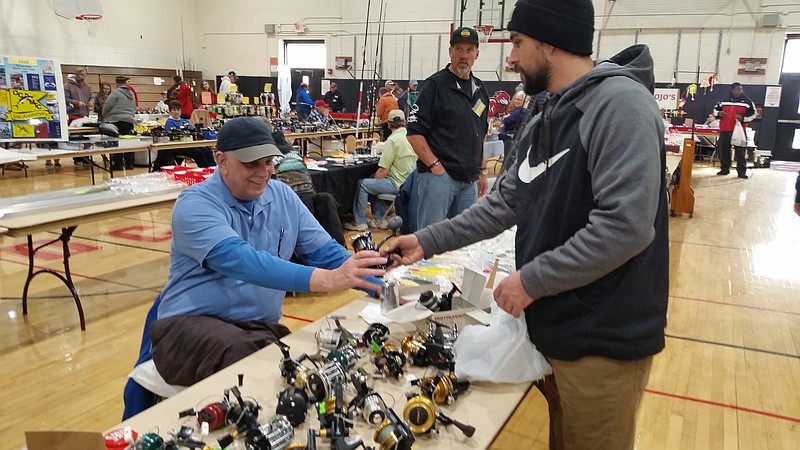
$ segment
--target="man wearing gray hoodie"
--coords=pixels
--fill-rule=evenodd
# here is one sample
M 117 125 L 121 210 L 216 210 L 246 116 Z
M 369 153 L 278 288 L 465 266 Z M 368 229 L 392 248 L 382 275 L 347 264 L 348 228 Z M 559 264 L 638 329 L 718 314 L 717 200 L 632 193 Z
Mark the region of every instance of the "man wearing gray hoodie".
M 134 95 L 128 87 L 127 82 L 130 78 L 123 76 L 117 76 L 115 80 L 117 88 L 110 93 L 103 107 L 103 116 L 105 121 L 116 126 L 120 135 L 130 135 L 134 134 L 134 121 L 136 108 Z M 112 155 L 112 170 L 133 169 L 134 157 L 134 152 L 118 154 Z
M 653 62 L 646 45 L 635 45 L 596 65 L 591 58 L 595 11 L 590 0 L 519 0 L 508 25 L 513 48 L 507 61 L 519 69 L 527 94 L 548 91 L 543 111 L 530 120 L 522 132 L 514 165 L 488 197 L 457 216 L 396 240 L 383 251 L 402 250 L 403 257 L 394 256 L 396 262 L 408 263 L 495 236 L 516 224 L 516 271 L 497 285 L 493 295 L 499 307 L 518 317 L 524 310 L 530 339 L 549 361 L 555 373 L 538 385 L 550 404 L 550 449 L 634 449 L 636 415 L 655 354 L 663 350 L 669 279 L 669 260 L 663 123 L 652 93 L 654 85 Z

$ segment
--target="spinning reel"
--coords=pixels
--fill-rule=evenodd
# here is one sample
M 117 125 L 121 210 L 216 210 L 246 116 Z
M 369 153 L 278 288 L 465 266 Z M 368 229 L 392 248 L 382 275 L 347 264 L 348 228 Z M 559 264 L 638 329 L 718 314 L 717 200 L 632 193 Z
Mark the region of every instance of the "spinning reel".
M 320 329 L 314 334 L 317 341 L 320 352 L 325 353 L 335 350 L 347 345 L 355 346 L 357 342 L 353 334 L 346 329 L 340 322 L 345 317 L 335 315 L 331 315 L 326 318 L 334 321 L 336 327 L 330 327 L 326 329 Z
M 318 417 L 320 424 L 319 437 L 331 439 L 330 440 L 332 450 L 353 450 L 360 447 L 366 448 L 362 439 L 358 436 L 351 436 L 352 427 L 354 426 L 352 414 L 347 412 L 347 408 L 343 398 L 343 386 L 341 383 L 336 385 L 334 389 L 333 398 L 329 398 L 324 402 L 319 405 Z
M 358 234 L 353 237 L 352 247 L 355 253 L 365 250 L 379 251 L 382 245 L 389 239 L 396 236 L 403 223 L 403 219 L 398 216 L 393 216 L 388 222 L 388 228 L 393 231 L 391 234 L 382 240 L 379 244 L 375 244 L 371 231 L 365 231 Z M 371 268 L 386 270 L 387 266 L 391 264 L 391 254 L 387 255 L 387 263 L 374 266 Z M 402 256 L 402 253 L 398 247 L 393 253 Z
M 376 322 L 377 323 L 372 323 L 362 335 L 362 343 L 367 347 L 373 347 L 373 342 L 380 346 L 381 345 L 388 340 L 390 333 L 389 328 L 382 323 Z
M 384 342 L 380 347 L 377 344 L 373 345 L 375 353 L 373 361 L 376 367 L 387 376 L 391 376 L 399 380 L 404 374 L 403 368 L 406 362 L 406 357 L 402 352 L 396 351 L 392 344 L 388 342 Z
M 392 409 L 386 409 L 387 419 L 379 425 L 374 434 L 374 440 L 378 445 L 380 450 L 412 450 L 412 445 L 415 441 L 415 437 L 407 423 L 400 419 Z
M 451 346 L 441 344 L 429 339 L 427 340 L 419 335 L 406 335 L 401 342 L 401 349 L 409 358 L 412 365 L 420 367 L 434 366 L 440 369 L 449 370 L 454 370 L 454 356 Z
M 378 425 L 386 419 L 386 406 L 382 397 L 375 391 L 369 388 L 366 383 L 366 377 L 359 374 L 351 374 L 351 381 L 356 390 L 357 395 L 351 403 L 351 408 L 360 411 L 365 421 L 372 425 Z
M 408 399 L 403 412 L 404 419 L 408 422 L 409 429 L 416 435 L 421 435 L 433 432 L 436 432 L 435 426 L 437 420 L 444 425 L 455 425 L 465 436 L 470 437 L 474 435 L 475 428 L 457 421 L 449 417 L 438 411 L 436 406 L 432 400 L 421 395 L 414 395 Z
M 469 381 L 459 381 L 454 373 L 445 375 L 438 371 L 436 376 L 424 378 L 415 381 L 411 383 L 419 386 L 424 396 L 432 400 L 438 405 L 451 404 L 457 399 L 459 395 L 468 389 L 470 385 Z
M 419 303 L 434 312 L 443 311 L 448 311 L 452 310 L 452 299 L 456 292 L 461 293 L 461 290 L 452 282 L 452 289 L 446 294 L 444 294 L 440 297 L 436 296 L 431 290 L 425 291 L 420 294 Z

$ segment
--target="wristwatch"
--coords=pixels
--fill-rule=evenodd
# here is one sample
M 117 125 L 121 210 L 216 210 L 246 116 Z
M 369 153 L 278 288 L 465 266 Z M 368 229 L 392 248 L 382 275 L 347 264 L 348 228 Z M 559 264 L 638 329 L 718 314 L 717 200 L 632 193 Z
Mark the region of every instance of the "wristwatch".
M 438 159 L 437 158 L 434 162 L 427 166 L 429 170 L 436 166 L 440 164 L 440 160 Z

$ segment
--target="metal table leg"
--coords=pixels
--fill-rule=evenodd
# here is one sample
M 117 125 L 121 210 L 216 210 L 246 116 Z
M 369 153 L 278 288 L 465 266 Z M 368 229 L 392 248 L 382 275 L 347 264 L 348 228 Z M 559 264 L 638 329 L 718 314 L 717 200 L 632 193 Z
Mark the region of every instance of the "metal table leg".
M 63 228 L 60 236 L 56 239 L 34 248 L 31 234 L 27 236 L 29 264 L 28 274 L 24 286 L 22 300 L 22 309 L 23 315 L 27 315 L 27 307 L 28 291 L 30 284 L 35 276 L 42 273 L 48 273 L 60 279 L 70 291 L 73 297 L 77 307 L 80 321 L 81 330 L 86 330 L 84 313 L 80 299 L 71 276 L 71 272 L 69 262 L 70 253 L 68 243 L 77 226 L 71 226 L 73 227 Z M 56 242 L 61 240 L 63 249 L 63 261 L 65 272 L 65 276 L 59 273 L 50 269 L 42 269 L 34 271 L 34 265 L 35 253 L 44 247 Z

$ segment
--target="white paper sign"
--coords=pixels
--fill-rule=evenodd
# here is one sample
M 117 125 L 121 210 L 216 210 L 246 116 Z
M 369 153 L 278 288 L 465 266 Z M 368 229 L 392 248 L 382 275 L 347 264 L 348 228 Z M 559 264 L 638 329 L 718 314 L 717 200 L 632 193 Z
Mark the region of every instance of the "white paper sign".
M 780 86 L 768 86 L 766 89 L 765 99 L 764 103 L 764 107 L 779 107 L 781 95 L 782 87 Z
M 677 109 L 678 105 L 678 101 L 680 96 L 679 89 L 660 88 L 656 88 L 653 95 L 660 109 L 666 109 L 670 110 Z

